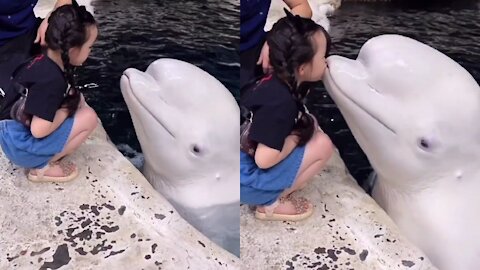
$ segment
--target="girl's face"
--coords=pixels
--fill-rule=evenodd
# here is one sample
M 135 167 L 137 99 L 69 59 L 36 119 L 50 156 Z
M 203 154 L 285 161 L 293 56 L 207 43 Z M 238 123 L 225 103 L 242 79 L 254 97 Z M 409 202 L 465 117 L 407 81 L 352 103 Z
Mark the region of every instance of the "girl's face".
M 80 66 L 85 62 L 89 55 L 92 47 L 97 38 L 98 32 L 97 26 L 95 25 L 91 25 L 87 27 L 87 40 L 81 47 L 77 47 L 71 48 L 69 52 L 70 64 L 74 66 Z
M 314 47 L 316 49 L 316 53 L 311 61 L 300 66 L 298 70 L 299 81 L 320 81 L 324 74 L 326 67 L 326 51 L 327 41 L 325 36 L 323 32 L 319 30 L 312 36 Z

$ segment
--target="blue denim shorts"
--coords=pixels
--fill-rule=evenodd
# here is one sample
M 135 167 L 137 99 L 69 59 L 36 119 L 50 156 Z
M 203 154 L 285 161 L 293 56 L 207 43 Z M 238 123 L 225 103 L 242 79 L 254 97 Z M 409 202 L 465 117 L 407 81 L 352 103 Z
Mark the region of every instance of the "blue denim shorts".
M 21 123 L 14 120 L 4 120 L 0 121 L 0 144 L 4 153 L 9 160 L 16 165 L 25 168 L 33 168 L 37 169 L 46 166 L 53 156 L 63 151 L 65 145 L 72 130 L 74 119 L 72 118 L 67 118 L 53 133 L 43 138 L 38 139 L 33 136 L 28 128 Z
M 253 158 L 242 151 L 240 151 L 240 199 L 242 203 L 253 205 L 270 205 L 275 202 L 282 192 L 286 189 L 292 186 L 296 178 L 302 162 L 305 150 L 305 145 L 294 149 L 291 154 L 279 163 L 268 169 L 262 169 L 257 166 Z

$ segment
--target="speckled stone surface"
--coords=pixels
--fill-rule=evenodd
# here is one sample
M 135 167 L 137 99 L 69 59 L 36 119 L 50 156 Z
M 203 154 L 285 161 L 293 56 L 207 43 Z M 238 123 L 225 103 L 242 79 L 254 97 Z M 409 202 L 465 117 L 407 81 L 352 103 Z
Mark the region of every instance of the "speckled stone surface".
M 80 169 L 80 176 L 72 182 L 60 184 L 48 183 L 31 183 L 26 178 L 24 170 L 12 165 L 0 151 L 0 247 L 0 269 L 173 269 L 240 269 L 239 259 L 212 243 L 182 219 L 167 201 L 154 190 L 143 176 L 109 141 L 103 128 L 99 127 L 70 159 L 74 161 Z
M 260 221 L 255 219 L 252 211 L 245 204 L 241 208 L 241 253 L 243 269 L 319 269 L 323 270 L 332 269 L 353 269 L 357 270 L 388 269 L 435 269 L 423 253 L 402 236 L 393 222 L 371 197 L 362 190 L 346 170 L 344 163 L 336 152 L 325 168 L 304 190 L 296 193 L 306 197 L 314 203 L 314 213 L 308 220 L 297 222 Z

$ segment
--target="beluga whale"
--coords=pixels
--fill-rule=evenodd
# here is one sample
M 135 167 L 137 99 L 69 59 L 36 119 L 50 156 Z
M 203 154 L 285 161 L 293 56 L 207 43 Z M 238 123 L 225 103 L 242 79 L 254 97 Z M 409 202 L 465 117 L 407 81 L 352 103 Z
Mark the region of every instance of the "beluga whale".
M 238 142 L 239 138 L 239 108 L 233 96 L 224 85 L 208 73 L 193 65 L 179 60 L 165 58 L 157 60 L 150 65 L 145 72 L 130 68 L 123 73 L 120 84 L 122 93 L 128 107 L 141 148 L 145 158 L 143 173 L 154 188 L 169 200 L 182 217 L 214 242 L 239 257 L 240 243 L 239 234 L 240 226 L 239 211 L 240 207 Z
M 328 69 L 324 78 L 325 86 L 344 117 L 355 138 L 367 156 L 378 177 L 373 189 L 372 196 L 411 241 L 424 251 L 432 262 L 441 270 L 471 270 L 480 269 L 480 109 L 480 87 L 473 77 L 459 64 L 444 54 L 429 46 L 413 39 L 398 35 L 382 35 L 369 40 L 362 46 L 357 59 L 353 60 L 338 56 L 330 56 L 327 60 Z

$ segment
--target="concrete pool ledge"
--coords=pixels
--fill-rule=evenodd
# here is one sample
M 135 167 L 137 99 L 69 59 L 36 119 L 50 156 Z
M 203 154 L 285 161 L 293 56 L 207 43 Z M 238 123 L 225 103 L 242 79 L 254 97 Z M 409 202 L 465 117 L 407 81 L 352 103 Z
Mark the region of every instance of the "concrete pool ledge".
M 101 125 L 70 159 L 74 161 L 80 169 L 80 176 L 72 182 L 60 184 L 48 183 L 32 183 L 27 180 L 23 169 L 13 166 L 0 151 L 1 184 L 0 189 L 0 269 L 208 269 L 240 269 L 240 260 L 211 242 L 181 218 L 169 203 L 153 189 L 143 176 L 115 147 L 110 141 Z
M 348 172 L 336 150 L 326 168 L 303 190 L 296 193 L 311 200 L 315 206 L 314 213 L 309 219 L 299 222 L 268 222 L 256 220 L 251 210 L 244 204 L 241 208 L 241 255 L 243 267 L 247 269 L 258 269 L 259 265 L 264 266 L 260 269 L 353 269 L 357 270 L 392 269 L 436 269 L 421 251 L 402 236 L 394 223 L 372 198 L 363 191 Z

